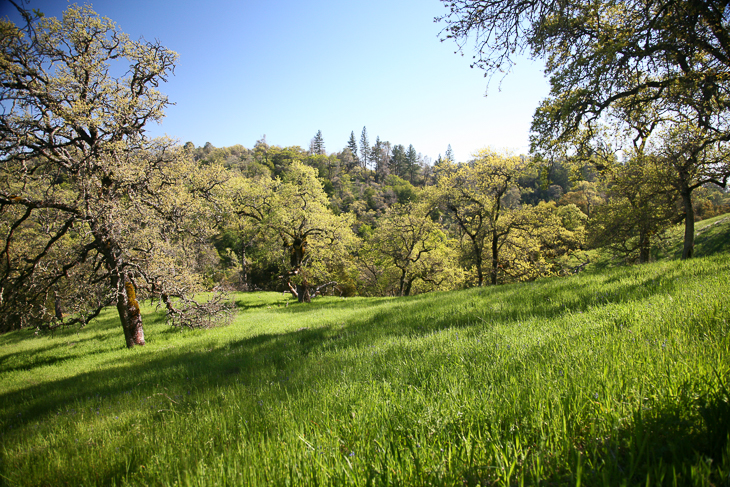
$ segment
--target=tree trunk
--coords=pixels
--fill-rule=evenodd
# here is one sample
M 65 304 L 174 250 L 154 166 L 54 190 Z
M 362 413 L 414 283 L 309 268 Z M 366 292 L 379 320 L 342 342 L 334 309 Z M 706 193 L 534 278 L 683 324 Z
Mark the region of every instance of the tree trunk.
M 412 278 L 407 281 L 406 286 L 404 290 L 402 295 L 405 296 L 409 296 L 414 278 Z
M 306 282 L 305 283 L 296 285 L 297 295 L 298 302 L 303 303 L 311 303 L 311 298 L 310 289 Z
M 649 233 L 646 229 L 641 229 L 639 239 L 639 263 L 645 263 L 649 262 L 650 257 L 651 239 Z
M 137 300 L 134 286 L 127 276 L 123 275 L 117 277 L 113 280 L 117 290 L 117 309 L 124 332 L 126 344 L 128 348 L 132 348 L 136 345 L 141 346 L 145 345 L 143 326 L 139 304 Z
M 492 286 L 497 284 L 498 258 L 498 253 L 499 249 L 498 244 L 498 236 L 496 230 L 494 230 L 492 238 L 492 261 L 491 282 Z
M 249 291 L 248 280 L 248 267 L 246 257 L 246 246 L 244 242 L 241 251 L 241 271 L 242 291 Z
M 482 249 L 476 242 L 475 238 L 472 238 L 472 245 L 476 263 L 477 276 L 478 282 L 478 287 L 483 286 L 484 280 L 483 266 Z
M 407 273 L 405 269 L 401 269 L 401 274 L 399 284 L 399 296 L 404 296 L 406 284 L 406 275 Z
M 683 188 L 681 195 L 685 211 L 685 229 L 683 250 L 681 259 L 684 260 L 691 258 L 693 256 L 695 231 L 694 232 L 695 223 L 695 219 L 691 195 L 691 190 L 688 188 Z

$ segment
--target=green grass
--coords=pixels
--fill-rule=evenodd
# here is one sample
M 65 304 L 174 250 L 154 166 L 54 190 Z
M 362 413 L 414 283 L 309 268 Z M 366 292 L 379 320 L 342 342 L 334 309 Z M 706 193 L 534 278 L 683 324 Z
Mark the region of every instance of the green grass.
M 402 298 L 323 298 L 310 305 L 288 304 L 280 293 L 236 294 L 240 312 L 232 325 L 202 332 L 170 329 L 152 307 L 144 308 L 147 346 L 126 351 L 118 319 L 111 309 L 83 330 L 63 330 L 51 336 L 34 337 L 32 330 L 0 335 L 0 485 L 683 485 L 730 485 L 730 356 L 730 258 L 724 252 L 686 262 L 669 261 L 528 283 Z

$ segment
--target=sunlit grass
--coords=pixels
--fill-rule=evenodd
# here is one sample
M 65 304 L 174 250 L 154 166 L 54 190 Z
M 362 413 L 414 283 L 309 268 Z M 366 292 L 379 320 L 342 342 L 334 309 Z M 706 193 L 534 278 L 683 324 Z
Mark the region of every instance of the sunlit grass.
M 712 257 L 620 268 L 531 283 L 398 298 L 324 298 L 303 306 L 276 292 L 235 295 L 240 311 L 231 325 L 211 330 L 183 331 L 169 328 L 151 306 L 144 309 L 147 346 L 127 351 L 114 310 L 109 310 L 87 327 L 35 338 L 30 330 L 0 336 L 0 483 L 16 485 L 520 485 L 726 485 L 730 480 L 728 437 L 730 422 L 730 338 L 730 260 L 725 253 Z

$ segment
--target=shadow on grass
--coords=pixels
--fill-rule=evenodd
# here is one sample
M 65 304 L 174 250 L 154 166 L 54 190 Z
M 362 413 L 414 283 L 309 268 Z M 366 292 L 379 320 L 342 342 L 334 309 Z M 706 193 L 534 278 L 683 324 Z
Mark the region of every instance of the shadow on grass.
M 111 370 L 88 371 L 73 378 L 55 382 L 52 387 L 40 385 L 1 395 L 0 400 L 21 412 L 26 420 L 45 417 L 77 399 L 98 395 L 109 397 L 128 391 L 150 394 L 155 384 L 197 376 L 202 386 L 218 384 L 233 375 L 240 374 L 245 382 L 257 380 L 261 375 L 260 369 L 273 366 L 281 375 L 288 375 L 300 367 L 295 361 L 304 359 L 314 351 L 326 350 L 334 341 L 339 349 L 369 344 L 395 337 L 423 336 L 444 329 L 514 322 L 530 317 L 551 318 L 570 312 L 587 309 L 591 305 L 642 299 L 655 293 L 665 293 L 675 285 L 669 279 L 652 286 L 635 282 L 622 285 L 620 277 L 628 270 L 618 269 L 607 273 L 603 282 L 614 282 L 613 291 L 597 296 L 592 288 L 577 288 L 573 279 L 547 280 L 525 284 L 474 289 L 459 294 L 439 293 L 398 299 L 382 298 L 363 300 L 327 299 L 310 304 L 273 309 L 274 313 L 287 313 L 295 316 L 302 313 L 362 307 L 368 312 L 339 326 L 324 325 L 278 334 L 262 334 L 230 342 L 223 348 L 207 351 L 169 349 L 160 357 L 148 354 L 133 355 Z M 43 357 L 11 364 L 7 354 L 0 363 L 1 372 L 51 365 L 75 358 L 74 353 L 57 357 Z M 40 349 L 44 356 L 68 345 L 66 340 Z M 116 329 L 115 317 L 109 315 L 99 325 L 104 329 Z M 147 313 L 145 317 L 147 323 L 163 321 L 165 316 Z M 181 333 L 176 328 L 157 333 Z M 498 308 L 482 305 L 486 298 L 489 305 L 499 304 Z M 640 287 L 648 289 L 643 294 L 635 291 Z M 109 348 L 103 347 L 98 353 L 107 352 Z M 115 335 L 121 348 L 123 341 Z
M 695 256 L 699 257 L 704 256 L 708 256 L 723 252 L 730 252 L 730 235 L 728 235 L 727 228 L 730 217 L 726 217 L 698 231 L 695 238 Z
M 719 485 L 727 483 L 728 458 L 726 454 L 728 438 L 730 431 L 730 397 L 722 384 L 718 387 L 704 384 L 686 384 L 680 396 L 663 399 L 635 413 L 626 427 L 617 429 L 613 438 L 591 440 L 580 448 L 585 451 L 595 465 L 609 466 L 610 484 L 651 485 Z M 607 477 L 599 471 L 593 478 L 583 479 L 587 485 L 604 485 Z
M 320 365 L 306 358 L 333 345 L 340 349 L 368 344 L 393 337 L 425 335 L 445 329 L 471 326 L 483 327 L 493 323 L 504 324 L 531 316 L 550 318 L 594 305 L 643 299 L 675 289 L 675 281 L 664 277 L 661 268 L 651 268 L 640 275 L 632 274 L 629 268 L 610 270 L 602 276 L 594 276 L 591 287 L 576 285 L 576 279 L 544 280 L 526 284 L 475 289 L 460 293 L 438 293 L 399 299 L 388 298 L 343 300 L 328 298 L 311 304 L 272 309 L 273 314 L 288 313 L 295 317 L 301 313 L 342 309 L 355 310 L 353 317 L 341 325 L 325 325 L 277 334 L 267 333 L 231 341 L 216 349 L 195 350 L 178 347 L 159 352 L 128 354 L 112 367 L 106 365 L 63 380 L 31 385 L 0 396 L 7 417 L 0 418 L 0 436 L 3 442 L 19 438 L 18 429 L 29 428 L 31 423 L 44 421 L 97 403 L 129 407 L 134 403 L 121 399 L 129 393 L 140 399 L 158 394 L 161 387 L 195 392 L 189 397 L 176 398 L 177 407 L 189 410 L 203 407 L 209 390 L 236 383 L 248 385 L 277 383 L 286 396 L 295 397 L 302 391 L 310 389 L 322 376 L 315 371 Z M 695 427 L 667 429 L 667 425 L 681 424 L 679 413 L 666 407 L 621 433 L 621 437 L 630 439 L 644 434 L 665 439 L 651 443 L 654 454 L 662 458 L 661 445 L 682 445 L 703 440 L 700 450 L 714 452 L 725 447 L 730 419 L 726 396 L 708 397 L 693 420 Z M 110 337 L 113 330 L 121 348 L 123 342 L 116 317 L 110 314 L 94 326 Z M 70 356 L 26 362 L 28 370 L 74 358 Z M 67 345 L 68 338 L 41 349 L 41 354 L 50 354 Z M 9 363 L 7 354 L 0 363 L 0 372 L 15 370 L 21 366 Z M 164 321 L 164 313 L 154 314 L 147 312 L 145 318 L 147 324 Z M 109 479 L 122 477 L 118 466 L 109 466 Z M 711 274 L 726 265 L 706 265 L 700 271 Z M 155 333 L 181 333 L 176 328 Z M 358 306 L 368 313 L 357 316 Z M 70 483 L 74 483 L 73 473 L 67 473 Z M 99 337 L 79 338 L 85 342 Z M 97 353 L 108 351 L 109 347 L 102 347 Z M 148 409 L 146 414 L 155 415 L 154 410 Z M 681 453 L 683 459 L 691 453 Z
M 62 381 L 47 391 L 42 387 L 26 389 L 0 396 L 0 400 L 6 404 L 22 404 L 21 397 L 32 397 L 34 415 L 45 415 L 65 402 L 97 392 L 107 396 L 135 387 L 141 374 L 152 383 L 160 383 L 170 368 L 180 368 L 190 374 L 207 377 L 215 382 L 224 371 L 236 368 L 255 377 L 263 355 L 275 366 L 290 367 L 290 358 L 284 357 L 287 352 L 303 357 L 335 340 L 339 347 L 350 347 L 394 337 L 424 335 L 448 328 L 515 322 L 531 317 L 552 318 L 577 311 L 584 311 L 591 306 L 640 300 L 673 290 L 676 285 L 673 279 L 663 279 L 660 270 L 655 270 L 641 280 L 621 283 L 631 269 L 621 268 L 608 271 L 598 280 L 597 287 L 612 284 L 611 290 L 597 293 L 596 285 L 580 286 L 571 278 L 545 280 L 522 284 L 472 289 L 462 293 L 433 293 L 404 298 L 347 299 L 328 298 L 308 304 L 271 309 L 272 313 L 293 315 L 338 309 L 355 310 L 360 307 L 368 311 L 361 317 L 355 316 L 339 326 L 324 325 L 278 334 L 263 334 L 226 344 L 227 351 L 236 350 L 242 363 L 237 365 L 220 350 L 214 352 L 166 351 L 164 357 L 157 358 L 147 354 L 131 357 L 112 372 L 88 372 L 66 382 Z M 11 361 L 30 352 L 7 353 L 0 358 L 0 372 L 51 365 L 76 358 L 75 352 L 58 357 L 43 357 L 60 349 L 69 348 L 68 336 L 33 353 L 37 357 L 15 363 Z M 124 347 L 117 319 L 110 314 L 95 324 L 95 328 L 109 331 L 108 336 L 100 340 L 114 339 L 112 349 Z M 150 313 L 148 309 L 144 321 L 149 324 L 164 322 L 164 313 Z M 97 386 L 113 376 L 115 387 L 98 390 Z M 72 339 L 76 344 L 101 339 L 97 336 L 80 337 Z M 15 343 L 18 337 L 2 337 L 3 345 Z M 179 329 L 169 328 L 155 333 L 181 333 Z M 718 266 L 706 266 L 708 274 L 718 271 Z M 94 353 L 103 353 L 110 349 L 111 342 Z

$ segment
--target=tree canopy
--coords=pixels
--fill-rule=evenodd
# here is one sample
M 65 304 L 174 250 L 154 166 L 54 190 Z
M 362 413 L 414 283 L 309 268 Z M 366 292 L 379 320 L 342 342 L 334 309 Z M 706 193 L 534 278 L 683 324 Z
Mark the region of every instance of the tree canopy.
M 203 202 L 208 194 L 225 177 L 213 167 L 202 170 L 171 140 L 145 138 L 144 125 L 160 120 L 169 101 L 156 87 L 171 74 L 178 55 L 157 43 L 130 40 L 111 20 L 99 17 L 88 7 L 71 6 L 60 19 L 27 16 L 28 24 L 24 29 L 4 20 L 0 21 L 0 135 L 0 212 L 3 260 L 0 269 L 0 328 L 7 329 L 47 321 L 50 306 L 56 309 L 56 319 L 64 323 L 59 301 L 72 307 L 68 322 L 86 322 L 105 306 L 116 303 L 128 347 L 145 344 L 138 300 L 143 296 L 158 296 L 166 300 L 168 312 L 179 317 L 184 308 L 172 304 L 170 297 L 183 297 L 200 290 L 194 254 L 203 251 L 215 220 L 213 208 Z M 122 77 L 113 77 L 112 72 L 123 72 Z
M 655 132 L 657 149 L 676 170 L 676 186 L 684 202 L 686 218 L 684 258 L 692 256 L 694 227 L 691 191 L 709 181 L 725 187 L 730 173 L 726 144 L 730 137 L 728 118 L 730 106 L 730 33 L 727 20 L 728 2 L 722 0 L 704 1 L 668 0 L 569 0 L 564 2 L 491 0 L 443 0 L 450 12 L 437 20 L 445 22 L 444 38 L 454 38 L 462 50 L 472 38 L 476 43 L 473 65 L 485 70 L 488 75 L 512 68 L 515 54 L 526 53 L 545 60 L 551 87 L 550 95 L 536 111 L 533 121 L 533 151 L 545 155 L 568 146 L 578 153 L 590 156 L 596 137 L 600 137 L 606 127 L 616 135 L 635 143 Z M 672 136 L 690 132 L 689 141 Z

